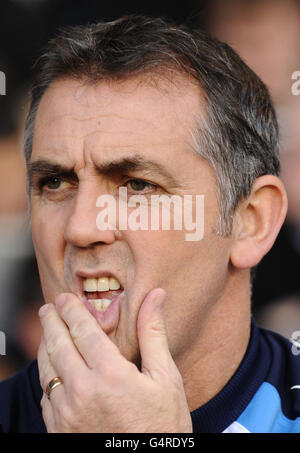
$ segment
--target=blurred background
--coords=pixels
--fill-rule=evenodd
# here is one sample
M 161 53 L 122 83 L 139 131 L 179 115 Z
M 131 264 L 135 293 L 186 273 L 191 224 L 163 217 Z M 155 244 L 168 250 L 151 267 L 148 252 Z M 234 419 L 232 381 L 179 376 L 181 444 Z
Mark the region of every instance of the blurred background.
M 300 329 L 300 96 L 292 95 L 292 74 L 300 69 L 300 0 L 193 0 L 187 0 L 183 2 L 141 1 L 137 4 L 131 1 L 80 0 L 0 0 L 0 70 L 6 75 L 6 95 L 0 95 L 0 330 L 6 335 L 6 355 L 0 355 L 0 380 L 9 377 L 27 362 L 35 358 L 41 333 L 37 312 L 43 300 L 31 238 L 30 223 L 27 213 L 27 204 L 25 186 L 25 168 L 22 153 L 22 144 L 24 121 L 28 106 L 28 94 L 32 65 L 48 40 L 63 26 L 116 18 L 124 14 L 141 13 L 172 18 L 178 23 L 184 22 L 204 29 L 231 45 L 268 86 L 276 108 L 281 129 L 281 147 L 282 177 L 287 189 L 289 201 L 288 217 L 273 248 L 258 267 L 253 289 L 253 312 L 260 325 L 278 332 L 289 338 L 293 332 Z

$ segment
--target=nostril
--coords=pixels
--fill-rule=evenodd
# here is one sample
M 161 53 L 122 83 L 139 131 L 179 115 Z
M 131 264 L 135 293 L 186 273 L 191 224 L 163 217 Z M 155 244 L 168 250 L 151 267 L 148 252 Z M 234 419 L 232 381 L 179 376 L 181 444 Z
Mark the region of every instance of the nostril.
M 93 195 L 79 190 L 74 204 L 73 202 L 71 212 L 69 212 L 66 221 L 64 235 L 65 242 L 69 243 L 75 247 L 79 247 L 84 248 L 113 243 L 116 239 L 114 233 L 114 229 L 99 229 L 97 225 L 97 210 Z
M 112 244 L 116 240 L 115 238 L 114 231 L 107 230 L 105 231 L 99 231 L 96 226 L 91 226 L 91 222 L 81 222 L 77 225 L 68 225 L 65 232 L 64 238 L 66 242 L 71 244 L 75 247 L 82 248 L 91 248 L 104 245 Z

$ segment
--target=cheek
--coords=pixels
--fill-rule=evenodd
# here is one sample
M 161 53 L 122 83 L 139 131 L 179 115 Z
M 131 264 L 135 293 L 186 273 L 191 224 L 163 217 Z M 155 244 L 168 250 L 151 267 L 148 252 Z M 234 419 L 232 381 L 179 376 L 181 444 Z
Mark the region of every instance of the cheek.
M 182 232 L 162 231 L 126 231 L 126 241 L 130 248 L 134 258 L 135 268 L 135 275 L 142 274 L 140 275 L 143 280 L 148 279 L 149 275 L 156 275 L 163 276 L 163 273 L 168 272 L 168 267 L 172 264 L 170 261 L 170 256 L 180 254 L 180 249 L 179 245 L 182 241 Z
M 38 264 L 43 289 L 47 294 L 49 286 L 53 286 L 52 282 L 56 282 L 63 273 L 64 247 L 64 241 L 63 237 L 64 227 L 61 217 L 59 215 L 42 208 L 38 208 L 33 207 L 31 217 L 32 232 L 33 242 Z
M 224 289 L 228 267 L 230 252 L 230 241 L 213 233 L 206 234 L 200 242 L 190 242 L 184 241 L 184 233 L 175 231 L 151 232 L 141 232 L 128 232 L 128 240 L 133 254 L 136 267 L 136 283 L 148 288 L 162 287 L 167 291 L 167 297 L 165 303 L 166 325 L 168 333 L 174 352 L 178 353 L 194 335 L 198 335 L 200 322 L 206 310 L 210 309 L 218 300 Z
M 185 303 L 184 301 L 194 298 L 199 292 L 199 288 L 207 270 L 208 265 L 205 261 L 204 257 L 208 257 L 211 250 L 207 240 L 204 239 L 198 242 L 188 242 L 184 240 L 185 232 L 173 231 L 160 231 L 158 232 L 144 231 L 127 232 L 126 239 L 131 251 L 135 268 L 134 271 L 134 286 L 136 290 L 140 287 L 140 292 L 147 291 L 157 287 L 161 287 L 166 290 L 169 297 L 167 306 L 172 305 L 173 316 L 177 310 L 181 313 L 181 305 Z M 176 301 L 175 305 L 172 303 Z
M 56 216 L 54 212 L 49 212 L 45 209 L 38 209 L 32 208 L 32 215 L 31 219 L 33 240 L 37 253 L 47 256 L 48 258 L 52 255 L 57 253 L 63 241 L 63 226 L 58 213 Z

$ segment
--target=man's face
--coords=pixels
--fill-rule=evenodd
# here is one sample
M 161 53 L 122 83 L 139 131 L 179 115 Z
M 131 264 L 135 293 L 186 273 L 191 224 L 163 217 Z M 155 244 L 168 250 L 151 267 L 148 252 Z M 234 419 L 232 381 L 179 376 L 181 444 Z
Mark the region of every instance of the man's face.
M 95 85 L 67 79 L 54 82 L 43 96 L 37 114 L 31 163 L 33 169 L 31 198 L 32 208 L 32 232 L 46 303 L 52 303 L 60 292 L 73 292 L 83 300 L 85 277 L 114 276 L 120 284 L 122 293 L 118 311 L 103 323 L 103 329 L 128 360 L 139 363 L 139 352 L 136 326 L 139 310 L 146 295 L 153 288 L 162 287 L 167 293 L 164 308 L 165 320 L 170 350 L 178 364 L 201 343 L 201 326 L 224 291 L 230 252 L 230 239 L 223 239 L 214 232 L 219 216 L 215 176 L 209 165 L 191 150 L 191 133 L 194 127 L 196 116 L 205 110 L 198 88 L 182 78 L 181 85 L 165 84 L 159 87 L 136 80 L 114 83 L 102 82 Z M 119 187 L 126 187 L 128 195 L 144 195 L 151 205 L 151 195 L 193 195 L 204 195 L 204 238 L 199 241 L 185 241 L 186 230 L 125 230 L 116 236 L 112 230 L 100 231 L 95 221 L 100 211 L 95 202 L 101 194 L 113 195 L 117 200 Z M 97 319 L 97 311 L 89 309 Z M 61 175 L 61 166 L 65 171 Z

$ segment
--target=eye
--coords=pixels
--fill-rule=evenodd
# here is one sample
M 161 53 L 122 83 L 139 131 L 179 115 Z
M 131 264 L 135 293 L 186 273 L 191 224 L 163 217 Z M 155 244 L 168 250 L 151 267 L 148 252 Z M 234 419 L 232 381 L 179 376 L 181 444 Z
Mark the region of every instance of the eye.
M 55 190 L 59 189 L 62 182 L 62 181 L 60 178 L 56 177 L 49 177 L 41 181 L 41 187 L 47 186 L 46 187 L 51 190 Z
M 41 191 L 45 191 L 52 192 L 59 191 L 66 188 L 70 186 L 70 183 L 65 180 L 64 178 L 57 176 L 49 176 L 41 179 L 38 183 L 39 188 Z
M 75 195 L 78 184 L 67 176 L 58 174 L 56 175 L 43 176 L 33 181 L 33 190 L 35 195 L 40 197 L 44 200 L 50 201 L 56 203 L 65 202 L 72 198 Z
M 131 190 L 133 191 L 140 192 L 145 190 L 146 189 L 153 189 L 157 188 L 157 186 L 141 179 L 131 179 L 125 184 L 128 185 L 129 185 Z

